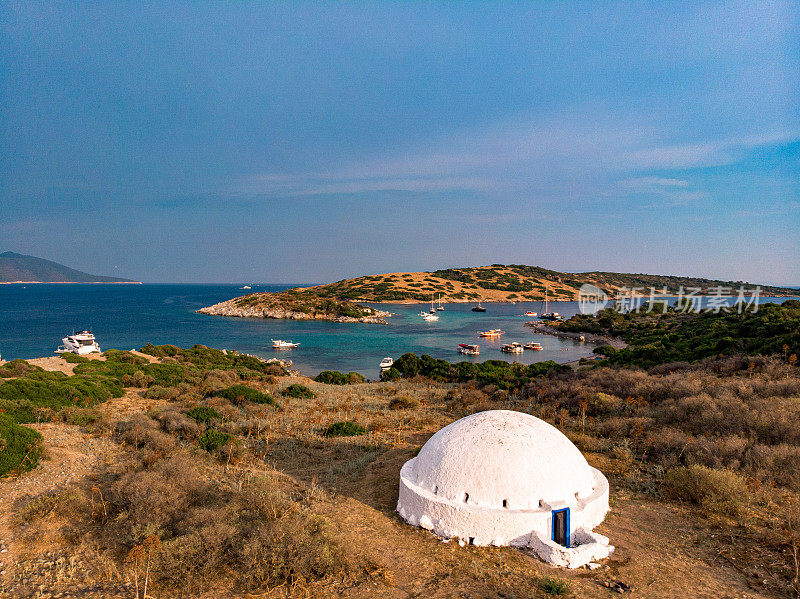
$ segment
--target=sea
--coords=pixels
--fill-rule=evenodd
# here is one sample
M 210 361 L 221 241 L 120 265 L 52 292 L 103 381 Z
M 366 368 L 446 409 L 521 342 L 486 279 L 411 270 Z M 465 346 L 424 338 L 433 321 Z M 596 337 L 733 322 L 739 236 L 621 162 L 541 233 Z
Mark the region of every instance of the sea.
M 234 285 L 179 284 L 108 285 L 51 284 L 0 284 L 0 355 L 5 360 L 53 355 L 62 338 L 74 331 L 89 329 L 94 333 L 101 349 L 137 349 L 148 343 L 177 345 L 183 347 L 201 344 L 220 349 L 234 350 L 267 358 L 276 357 L 293 360 L 293 367 L 310 376 L 325 370 L 354 371 L 376 380 L 380 375 L 379 363 L 385 357 L 397 358 L 407 351 L 453 361 L 507 360 L 527 364 L 548 360 L 564 363 L 592 355 L 595 344 L 535 333 L 523 324 L 531 319 L 523 315 L 528 310 L 541 312 L 541 302 L 517 303 L 486 303 L 486 313 L 471 312 L 472 304 L 445 304 L 438 321 L 426 322 L 418 314 L 431 305 L 370 304 L 395 313 L 387 325 L 222 317 L 197 314 L 196 309 L 256 291 L 281 291 L 292 285 L 259 285 L 250 291 Z M 522 354 L 506 354 L 500 351 L 500 345 L 511 341 L 538 342 L 544 347 L 540 352 L 527 350 Z M 550 309 L 569 317 L 579 312 L 578 302 L 550 302 Z M 458 343 L 477 343 L 482 347 L 479 357 L 469 357 L 456 353 Z M 480 338 L 477 331 L 499 328 L 506 332 L 499 341 Z M 272 338 L 301 343 L 297 349 L 272 350 Z

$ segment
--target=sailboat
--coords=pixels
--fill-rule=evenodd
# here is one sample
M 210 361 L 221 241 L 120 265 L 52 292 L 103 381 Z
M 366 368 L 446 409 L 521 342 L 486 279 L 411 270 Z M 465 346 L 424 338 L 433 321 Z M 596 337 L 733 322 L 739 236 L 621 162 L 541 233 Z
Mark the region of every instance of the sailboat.
M 556 321 L 563 320 L 563 317 L 557 312 L 548 312 L 548 302 L 547 287 L 545 284 L 545 297 L 543 306 L 543 310 L 539 318 L 543 320 Z
M 435 314 L 437 310 L 436 309 L 434 306 L 434 300 L 432 295 L 431 303 L 431 307 L 429 311 L 431 314 Z
M 441 304 L 441 294 L 439 294 L 437 310 L 439 311 L 443 311 L 444 309 L 444 308 Z

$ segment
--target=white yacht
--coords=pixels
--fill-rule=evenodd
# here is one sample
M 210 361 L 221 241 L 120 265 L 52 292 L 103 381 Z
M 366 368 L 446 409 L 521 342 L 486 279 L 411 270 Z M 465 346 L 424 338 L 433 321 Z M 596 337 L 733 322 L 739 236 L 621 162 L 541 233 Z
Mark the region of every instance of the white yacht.
M 429 321 L 438 321 L 439 319 L 439 315 L 435 313 L 431 313 L 425 312 L 424 311 L 420 313 L 420 315 L 424 320 Z
M 392 358 L 390 357 L 385 357 L 380 363 L 380 368 L 383 369 L 388 369 L 392 367 L 394 362 Z
M 94 335 L 89 331 L 80 331 L 62 339 L 63 345 L 59 346 L 55 353 L 61 354 L 66 353 L 73 353 L 82 355 L 101 351 L 99 346 L 95 340 Z
M 272 339 L 272 345 L 273 349 L 290 349 L 297 348 L 301 343 L 295 343 L 291 341 L 287 341 L 278 339 L 279 340 Z
M 521 343 L 517 342 L 513 342 L 508 344 L 503 344 L 501 347 L 501 351 L 507 353 L 522 353 L 525 347 Z

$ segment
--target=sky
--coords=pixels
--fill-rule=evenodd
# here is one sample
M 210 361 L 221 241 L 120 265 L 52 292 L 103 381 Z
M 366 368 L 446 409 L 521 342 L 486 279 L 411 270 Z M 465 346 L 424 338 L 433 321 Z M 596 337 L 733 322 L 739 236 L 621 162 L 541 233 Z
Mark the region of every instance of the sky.
M 575 272 L 596 270 L 703 276 L 760 283 L 800 285 L 800 4 L 777 2 L 286 3 L 0 2 L 0 249 L 32 254 L 87 271 L 153 282 L 323 282 L 366 274 L 500 263 L 528 264 Z

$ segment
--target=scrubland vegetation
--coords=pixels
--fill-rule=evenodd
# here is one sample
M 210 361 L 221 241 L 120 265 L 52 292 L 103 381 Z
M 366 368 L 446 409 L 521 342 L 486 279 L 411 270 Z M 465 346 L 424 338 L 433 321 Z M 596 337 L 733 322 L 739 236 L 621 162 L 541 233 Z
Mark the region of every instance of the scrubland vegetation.
M 344 300 L 388 302 L 409 301 L 430 301 L 431 297 L 441 295 L 449 301 L 467 301 L 490 297 L 496 300 L 518 300 L 537 301 L 543 299 L 546 289 L 551 300 L 576 300 L 581 285 L 590 284 L 597 286 L 613 296 L 619 288 L 655 289 L 677 294 L 680 288 L 698 288 L 704 293 L 719 286 L 737 289 L 743 283 L 690 277 L 602 272 L 568 273 L 556 271 L 536 266 L 494 264 L 489 266 L 454 268 L 425 272 L 369 275 L 318 286 L 302 291 L 326 298 Z M 794 295 L 797 291 L 778 287 L 762 287 L 762 293 L 773 295 Z
M 612 365 L 650 367 L 667 362 L 692 361 L 719 355 L 782 355 L 787 361 L 796 363 L 800 352 L 800 300 L 787 300 L 781 305 L 770 303 L 759 305 L 757 312 L 747 308 L 741 314 L 736 311 L 716 313 L 712 311 L 697 312 L 684 312 L 671 307 L 664 313 L 662 306 L 648 312 L 648 305 L 637 312 L 620 313 L 610 308 L 603 310 L 594 316 L 579 314 L 558 325 L 558 329 L 570 332 L 585 332 L 623 338 L 630 346 L 620 351 L 605 347 L 603 352 Z
M 2 367 L 0 431 L 8 448 L 0 464 L 6 471 L 35 466 L 37 438 L 18 439 L 22 422 L 76 421 L 78 409 L 88 432 L 113 438 L 124 450 L 88 483 L 26 500 L 19 509 L 23 541 L 56 526 L 59 544 L 102 565 L 103 581 L 125 581 L 158 597 L 264 593 L 276 587 L 283 596 L 331 596 L 354 588 L 369 596 L 397 589 L 400 565 L 386 551 L 408 551 L 408 560 L 429 560 L 450 572 L 426 569 L 435 588 L 472 589 L 476 596 L 539 596 L 589 592 L 581 577 L 567 582 L 509 550 L 466 549 L 450 554 L 450 545 L 428 544 L 428 533 L 408 527 L 386 529 L 378 540 L 364 536 L 350 516 L 394 523 L 398 468 L 442 425 L 477 411 L 501 408 L 527 412 L 557 425 L 612 482 L 612 499 L 626 494 L 660 504 L 690 506 L 709 546 L 708 566 L 719 569 L 719 555 L 757 592 L 775 596 L 798 595 L 797 557 L 800 540 L 800 370 L 791 359 L 795 306 L 789 301 L 781 312 L 768 308 L 735 321 L 726 316 L 699 316 L 698 339 L 725 338 L 735 326 L 740 347 L 677 362 L 668 361 L 683 344 L 670 336 L 689 322 L 676 315 L 673 325 L 647 325 L 664 345 L 664 360 L 651 366 L 622 366 L 614 360 L 575 369 L 548 362 L 527 366 L 494 361 L 454 364 L 410 353 L 400 357 L 381 383 L 365 383 L 350 374 L 323 372 L 315 380 L 288 376 L 279 366 L 202 347 L 144 346 L 157 363 L 128 352 L 107 351 L 105 360 L 77 363 L 74 376 L 55 376 L 18 361 Z M 139 412 L 101 411 L 123 394 L 141 405 Z M 632 349 L 644 325 L 627 323 Z M 758 340 L 765 330 L 780 337 L 778 352 L 772 339 Z M 601 569 L 585 580 L 608 581 Z

